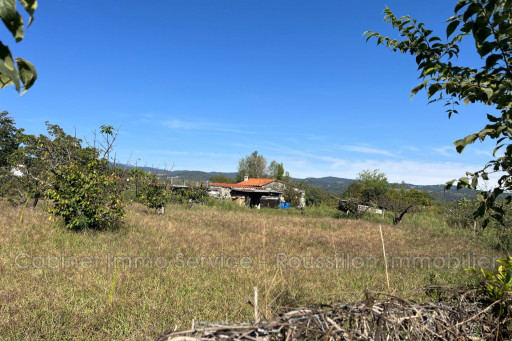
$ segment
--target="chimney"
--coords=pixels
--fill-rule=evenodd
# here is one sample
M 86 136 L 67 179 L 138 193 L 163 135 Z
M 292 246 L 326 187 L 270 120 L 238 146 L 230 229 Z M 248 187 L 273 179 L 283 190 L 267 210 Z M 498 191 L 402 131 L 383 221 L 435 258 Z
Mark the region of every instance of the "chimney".
M 244 181 L 248 181 L 249 180 L 249 176 L 247 175 L 244 176 Z

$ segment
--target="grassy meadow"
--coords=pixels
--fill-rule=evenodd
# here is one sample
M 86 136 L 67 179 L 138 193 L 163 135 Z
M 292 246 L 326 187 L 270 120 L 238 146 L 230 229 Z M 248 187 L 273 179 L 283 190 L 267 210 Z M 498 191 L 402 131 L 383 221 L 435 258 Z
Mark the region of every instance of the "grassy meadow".
M 0 336 L 1 340 L 151 340 L 167 330 L 189 328 L 193 321 L 223 322 L 253 320 L 254 312 L 252 305 L 254 287 L 258 288 L 261 318 L 271 318 L 288 307 L 361 298 L 364 290 L 387 291 L 386 279 L 378 221 L 340 219 L 335 211 L 308 210 L 305 215 L 295 211 L 233 209 L 229 207 L 187 206 L 170 205 L 162 217 L 149 212 L 142 206 L 133 204 L 122 228 L 112 231 L 69 231 L 49 217 L 40 204 L 35 210 L 27 208 L 20 223 L 21 208 L 0 201 Z M 417 290 L 428 284 L 455 284 L 475 282 L 475 278 L 463 269 L 469 263 L 456 265 L 464 257 L 492 259 L 502 255 L 476 237 L 448 229 L 432 215 L 425 215 L 420 219 L 412 215 L 397 226 L 382 224 L 385 245 L 390 261 L 390 291 L 418 300 L 430 299 Z M 401 262 L 423 256 L 424 266 L 400 266 L 394 257 L 400 257 Z

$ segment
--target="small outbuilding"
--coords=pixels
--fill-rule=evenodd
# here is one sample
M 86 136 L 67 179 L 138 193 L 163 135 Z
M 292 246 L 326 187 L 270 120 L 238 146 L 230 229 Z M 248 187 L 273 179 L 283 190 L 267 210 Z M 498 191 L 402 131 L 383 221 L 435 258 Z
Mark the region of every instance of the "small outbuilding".
M 275 179 L 269 179 L 251 178 L 245 177 L 243 181 L 236 184 L 218 183 L 211 183 L 209 186 L 209 192 L 211 196 L 220 199 L 231 199 L 242 205 L 248 205 L 259 209 L 261 207 L 279 207 L 279 204 L 284 201 L 283 193 L 290 185 Z M 299 189 L 294 187 L 294 189 L 301 194 L 300 204 L 299 207 L 305 207 L 305 192 Z

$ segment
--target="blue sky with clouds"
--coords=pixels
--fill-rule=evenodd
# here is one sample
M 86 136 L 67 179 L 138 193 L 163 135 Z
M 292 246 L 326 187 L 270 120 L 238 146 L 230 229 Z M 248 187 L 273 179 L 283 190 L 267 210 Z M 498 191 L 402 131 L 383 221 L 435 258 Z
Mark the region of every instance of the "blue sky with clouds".
M 421 184 L 437 184 L 464 175 L 465 170 L 476 170 L 489 160 L 492 145 L 488 143 L 471 146 L 460 156 L 455 152 L 453 141 L 483 127 L 488 109 L 477 105 L 460 107 L 461 114 L 449 120 L 441 104 L 428 104 L 424 92 L 410 100 L 410 90 L 418 83 L 416 67 L 412 56 L 396 54 L 365 40 L 362 34 L 367 30 L 396 34 L 384 23 L 382 11 L 387 4 L 397 15 L 412 15 L 444 36 L 444 20 L 451 16 L 455 1 L 437 0 L 430 1 L 378 0 L 362 1 L 320 0 L 160 0 L 149 2 L 129 0 L 46 0 L 40 2 L 33 25 L 26 31 L 26 39 L 12 48 L 15 55 L 22 56 L 36 65 L 40 77 L 34 87 L 21 97 L 10 87 L 0 92 L 1 110 L 9 110 L 19 126 L 34 134 L 45 132 L 44 121 L 61 125 L 67 132 L 90 138 L 92 131 L 104 124 L 120 127 L 116 150 L 118 160 L 151 166 L 204 171 L 236 171 L 238 160 L 256 150 L 270 160 L 281 161 L 293 177 L 332 176 L 355 178 L 361 170 L 378 168 L 388 175 L 389 180 Z M 478 65 L 480 59 L 473 54 L 471 42 L 466 42 L 468 52 L 459 57 L 461 63 Z M 4 29 L 1 40 L 13 46 L 13 42 Z

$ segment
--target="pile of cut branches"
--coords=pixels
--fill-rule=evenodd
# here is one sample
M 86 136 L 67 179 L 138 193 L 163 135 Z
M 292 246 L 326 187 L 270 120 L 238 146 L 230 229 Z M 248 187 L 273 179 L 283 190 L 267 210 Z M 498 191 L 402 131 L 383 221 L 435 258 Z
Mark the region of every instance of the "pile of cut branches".
M 512 318 L 511 307 L 507 307 L 508 311 L 499 313 L 500 301 L 490 302 L 475 289 L 459 289 L 431 286 L 423 289 L 434 294 L 439 298 L 434 302 L 424 302 L 416 303 L 396 296 L 379 293 L 366 293 L 365 299 L 354 303 L 325 305 L 298 309 L 282 314 L 279 318 L 261 323 L 228 325 L 202 324 L 185 331 L 175 331 L 161 336 L 157 341 L 230 340 L 393 340 L 512 340 Z

